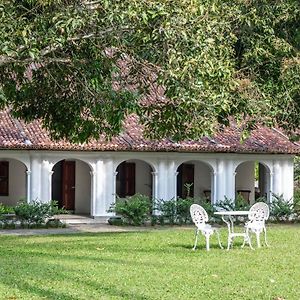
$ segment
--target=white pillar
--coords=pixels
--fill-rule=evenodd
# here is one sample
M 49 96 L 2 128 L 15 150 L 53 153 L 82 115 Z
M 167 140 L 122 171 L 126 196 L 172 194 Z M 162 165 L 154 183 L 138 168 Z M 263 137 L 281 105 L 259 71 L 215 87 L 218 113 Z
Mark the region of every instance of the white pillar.
M 110 216 L 113 214 L 108 212 L 109 207 L 110 209 L 111 204 L 115 202 L 115 196 L 116 192 L 115 185 L 115 180 L 116 172 L 114 171 L 114 167 L 112 159 L 108 159 L 104 160 L 98 160 L 96 164 L 95 185 L 96 185 L 95 190 L 95 194 L 94 217 L 103 217 Z
M 154 202 L 156 198 L 157 200 L 157 172 L 151 172 L 152 178 L 152 195 L 151 195 L 153 199 Z
M 31 171 L 26 171 L 26 199 L 27 203 L 30 203 L 31 199 Z
M 52 167 L 50 171 L 49 169 L 49 174 L 47 182 L 47 188 L 48 192 L 46 196 L 45 194 L 45 201 L 43 202 L 51 202 L 52 198 L 52 176 L 54 172 L 53 170 L 52 172 Z
M 280 165 L 278 161 L 274 161 L 273 168 L 273 174 L 272 179 L 273 177 L 272 184 L 272 190 L 273 194 L 278 195 L 280 195 L 282 193 L 281 178 L 281 170 Z
M 95 193 L 96 185 L 96 172 L 94 171 L 90 171 L 91 179 L 91 195 L 90 210 L 90 214 L 91 216 L 95 216 L 95 212 L 96 196 L 96 191 Z
M 211 199 L 213 205 L 214 205 L 218 202 L 217 195 L 218 180 L 216 179 L 218 178 L 217 173 L 216 171 L 212 172 L 211 173 L 211 192 L 212 190 Z
M 217 160 L 216 167 L 216 171 L 214 175 L 216 179 L 215 182 L 215 193 L 214 198 L 216 202 L 216 203 L 220 201 L 224 200 L 224 196 L 226 196 L 226 179 L 227 175 L 226 170 L 226 165 L 225 161 L 221 160 Z
M 174 199 L 177 199 L 178 195 L 177 194 L 177 184 L 178 176 L 179 172 L 178 171 L 175 171 L 174 175 L 175 173 L 174 179 L 175 177 L 174 184 Z
M 273 201 L 272 200 L 273 187 L 274 181 L 274 172 L 272 171 L 270 171 L 270 185 L 269 198 L 269 202 Z
M 36 200 L 40 200 L 41 198 L 41 161 L 40 157 L 32 157 L 31 160 L 31 172 L 30 189 L 30 193 L 31 199 L 30 197 L 29 201 Z

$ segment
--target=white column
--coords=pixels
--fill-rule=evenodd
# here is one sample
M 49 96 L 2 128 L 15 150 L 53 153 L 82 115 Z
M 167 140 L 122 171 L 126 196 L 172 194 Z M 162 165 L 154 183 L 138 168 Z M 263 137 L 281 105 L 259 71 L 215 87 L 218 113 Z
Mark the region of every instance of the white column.
M 30 193 L 31 199 L 30 197 L 29 201 L 36 200 L 40 200 L 41 198 L 41 161 L 39 157 L 32 157 L 31 160 L 31 172 L 30 189 Z
M 91 179 L 91 192 L 90 213 L 91 216 L 95 216 L 96 193 L 95 188 L 96 190 L 96 172 L 94 171 L 90 171 Z
M 274 161 L 273 168 L 273 174 L 272 179 L 273 177 L 272 186 L 272 190 L 273 194 L 278 195 L 280 195 L 282 193 L 281 178 L 281 169 L 280 165 L 278 161 Z
M 212 204 L 214 205 L 218 202 L 217 195 L 218 179 L 217 181 L 218 175 L 217 177 L 217 172 L 215 171 L 216 172 L 211 172 L 211 186 L 212 184 L 211 189 L 212 193 L 211 198 Z
M 216 171 L 214 175 L 216 177 L 215 186 L 215 193 L 214 198 L 216 202 L 218 202 L 224 200 L 224 196 L 226 195 L 226 178 L 227 174 L 226 173 L 226 166 L 225 161 L 223 161 L 217 160 L 216 167 Z
M 26 197 L 27 203 L 30 203 L 31 199 L 32 201 L 31 196 L 31 171 L 26 171 Z
M 46 196 L 45 194 L 45 202 L 50 202 L 52 199 L 52 176 L 54 172 L 53 170 L 52 172 L 52 168 L 49 172 L 49 174 L 47 183 L 48 187 L 48 192 Z
M 266 173 L 267 177 L 266 175 L 266 180 L 265 185 L 266 183 L 267 198 L 267 202 L 271 202 L 272 197 L 272 193 L 273 187 L 272 188 L 273 176 L 273 172 L 267 170 Z
M 174 182 L 174 199 L 177 199 L 178 195 L 177 194 L 177 181 L 179 172 L 177 171 L 175 171 L 174 176 L 175 174 L 174 179 L 175 179 Z
M 108 159 L 104 160 L 98 160 L 96 164 L 95 185 L 95 195 L 94 216 L 97 217 L 111 216 L 113 214 L 107 212 L 111 204 L 115 202 L 115 180 L 116 172 L 114 172 L 114 167 L 112 159 Z
M 155 199 L 157 199 L 157 172 L 151 172 L 152 178 L 152 197 L 155 202 Z

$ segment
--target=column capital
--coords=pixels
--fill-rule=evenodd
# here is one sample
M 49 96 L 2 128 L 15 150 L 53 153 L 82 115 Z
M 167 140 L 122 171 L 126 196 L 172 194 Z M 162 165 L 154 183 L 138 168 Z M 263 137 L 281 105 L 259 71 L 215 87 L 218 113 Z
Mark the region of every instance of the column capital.
M 26 173 L 28 176 L 33 172 L 27 170 Z
M 154 177 L 158 175 L 158 172 L 154 171 L 156 172 L 151 172 L 151 173 Z
M 91 176 L 92 177 L 97 173 L 95 171 L 91 171 L 89 172 Z

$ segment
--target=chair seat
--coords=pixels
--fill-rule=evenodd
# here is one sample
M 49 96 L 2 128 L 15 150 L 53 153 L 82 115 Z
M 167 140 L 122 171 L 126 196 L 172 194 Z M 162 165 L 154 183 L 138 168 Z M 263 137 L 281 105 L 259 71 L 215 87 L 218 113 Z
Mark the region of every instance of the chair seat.
M 264 228 L 264 224 L 263 223 L 251 222 L 247 222 L 245 225 L 246 228 L 253 230 L 262 230 Z
M 198 226 L 198 229 L 203 232 L 212 234 L 214 232 L 218 230 L 218 228 L 210 225 L 211 224 L 203 224 L 203 226 Z

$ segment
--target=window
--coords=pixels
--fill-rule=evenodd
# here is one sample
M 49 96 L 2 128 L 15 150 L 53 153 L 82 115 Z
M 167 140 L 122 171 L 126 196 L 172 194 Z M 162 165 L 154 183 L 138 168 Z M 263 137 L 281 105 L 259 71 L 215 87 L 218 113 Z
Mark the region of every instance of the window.
M 9 163 L 6 161 L 0 161 L 0 196 L 8 196 L 9 192 Z

